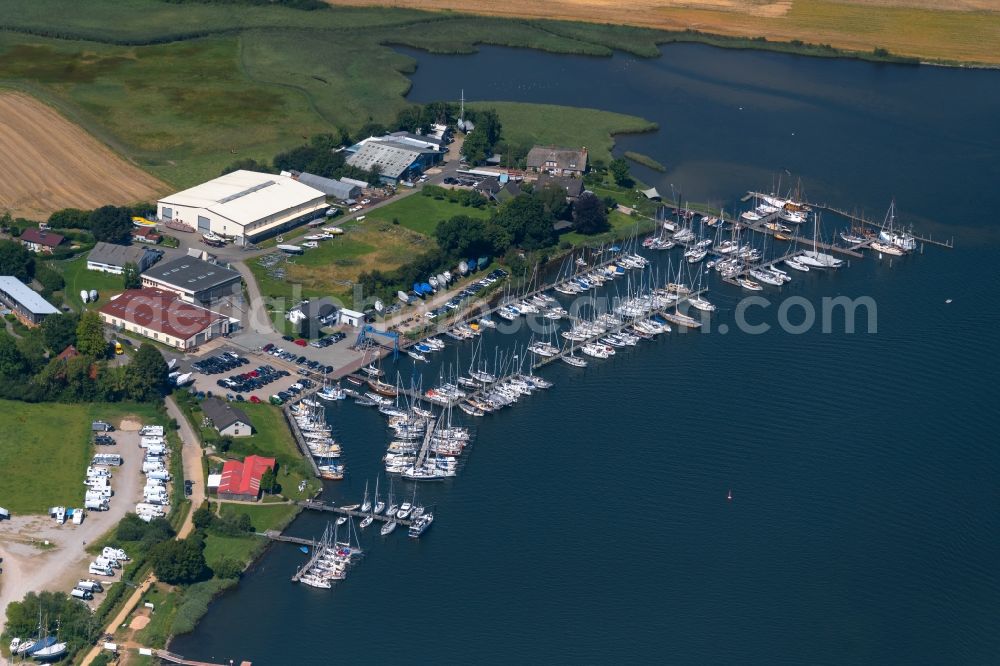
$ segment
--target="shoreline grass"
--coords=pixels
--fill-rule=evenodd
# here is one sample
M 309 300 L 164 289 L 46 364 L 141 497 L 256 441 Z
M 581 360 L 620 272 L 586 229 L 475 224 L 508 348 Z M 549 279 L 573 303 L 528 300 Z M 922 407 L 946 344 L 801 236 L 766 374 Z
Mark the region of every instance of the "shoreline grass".
M 642 153 L 631 151 L 624 152 L 624 157 L 629 160 L 658 172 L 662 173 L 666 173 L 666 167 L 653 158 Z

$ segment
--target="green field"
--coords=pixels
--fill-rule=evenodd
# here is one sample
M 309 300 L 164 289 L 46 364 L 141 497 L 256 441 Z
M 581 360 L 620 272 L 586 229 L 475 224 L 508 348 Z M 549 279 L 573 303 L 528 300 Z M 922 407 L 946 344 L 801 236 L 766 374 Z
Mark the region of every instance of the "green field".
M 238 515 L 244 513 L 249 514 L 256 533 L 262 533 L 271 529 L 282 529 L 299 511 L 299 507 L 293 504 L 265 504 L 251 505 L 222 503 L 220 509 L 221 515 Z
M 587 146 L 590 160 L 598 159 L 610 163 L 615 134 L 649 132 L 658 129 L 656 124 L 638 117 L 600 110 L 553 105 L 493 101 L 470 104 L 473 109 L 495 109 L 499 115 L 503 129 L 503 140 L 514 145 L 529 147 L 534 144 L 574 147 Z
M 61 272 L 66 283 L 65 292 L 65 302 L 79 312 L 85 307 L 80 298 L 80 291 L 94 289 L 98 290 L 99 300 L 86 306 L 92 309 L 96 309 L 107 303 L 111 296 L 123 292 L 123 276 L 88 270 L 86 256 L 81 256 L 70 260 L 48 262 L 49 266 Z
M 0 505 L 14 513 L 45 513 L 50 506 L 82 506 L 84 494 L 83 483 L 92 452 L 90 425 L 93 420 L 104 419 L 116 424 L 123 416 L 136 415 L 145 423 L 164 422 L 156 407 L 147 405 L 105 404 L 35 404 L 0 400 L 0 432 L 4 433 L 4 442 L 0 449 Z
M 260 536 L 252 535 L 233 537 L 208 534 L 205 538 L 205 546 L 204 556 L 209 566 L 218 562 L 224 558 L 230 558 L 245 563 L 250 562 L 253 558 L 266 544 L 266 539 Z
M 458 215 L 465 215 L 473 218 L 486 219 L 491 215 L 491 207 L 476 208 L 455 203 L 446 199 L 440 200 L 418 194 L 413 194 L 380 208 L 373 210 L 367 214 L 366 224 L 378 221 L 390 223 L 398 219 L 399 225 L 427 236 L 432 236 L 438 223 Z

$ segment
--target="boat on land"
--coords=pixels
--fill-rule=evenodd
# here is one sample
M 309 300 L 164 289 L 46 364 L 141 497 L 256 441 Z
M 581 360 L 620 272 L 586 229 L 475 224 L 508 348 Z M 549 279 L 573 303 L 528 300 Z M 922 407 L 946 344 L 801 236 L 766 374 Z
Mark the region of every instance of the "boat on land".
M 293 254 L 300 255 L 304 253 L 304 249 L 300 246 L 291 244 L 281 244 L 277 245 L 277 249 L 287 254 Z
M 134 226 L 141 228 L 155 228 L 157 224 L 155 221 L 151 221 L 143 217 L 135 216 L 131 218 Z

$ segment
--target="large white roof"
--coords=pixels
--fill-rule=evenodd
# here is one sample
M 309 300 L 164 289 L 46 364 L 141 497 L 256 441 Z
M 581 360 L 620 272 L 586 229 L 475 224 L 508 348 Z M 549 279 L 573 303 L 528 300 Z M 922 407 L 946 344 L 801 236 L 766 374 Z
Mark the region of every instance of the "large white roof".
M 160 204 L 202 208 L 241 225 L 246 225 L 307 203 L 316 199 L 325 199 L 323 192 L 285 176 L 242 170 L 238 170 L 161 199 Z
M 34 314 L 40 315 L 47 314 L 58 314 L 59 310 L 48 302 L 36 292 L 28 287 L 17 278 L 12 276 L 0 276 L 0 290 L 16 301 L 22 306 Z

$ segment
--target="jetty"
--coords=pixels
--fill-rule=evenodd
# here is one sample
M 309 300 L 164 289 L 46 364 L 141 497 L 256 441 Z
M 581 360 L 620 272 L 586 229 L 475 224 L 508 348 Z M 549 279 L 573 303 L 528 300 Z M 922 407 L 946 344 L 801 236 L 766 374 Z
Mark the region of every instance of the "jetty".
M 299 507 L 309 510 L 336 513 L 342 515 L 362 519 L 372 516 L 375 520 L 385 522 L 395 521 L 397 523 L 408 527 L 413 521 L 408 519 L 389 518 L 384 515 L 367 513 L 354 509 L 348 509 L 330 504 L 314 500 L 305 500 L 296 503 Z M 274 540 L 290 540 L 291 538 L 282 537 Z M 310 541 L 300 545 L 308 545 L 314 542 Z
M 206 662 L 187 659 L 180 655 L 161 649 L 151 649 L 149 654 L 165 662 L 185 666 L 232 666 L 235 662 L 232 660 L 223 664 L 212 662 Z M 252 666 L 251 661 L 241 661 L 239 666 Z M 140 655 L 142 653 L 140 648 Z

